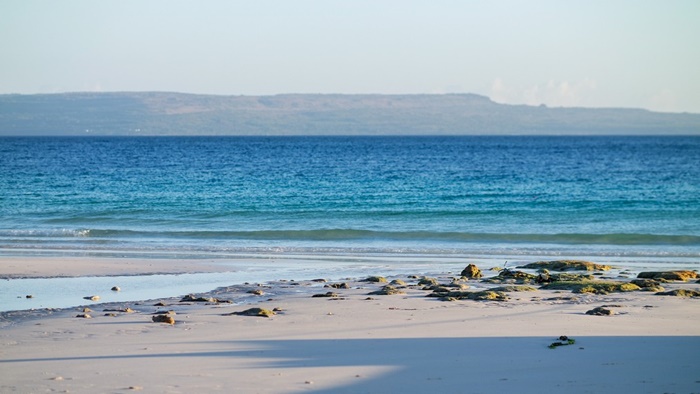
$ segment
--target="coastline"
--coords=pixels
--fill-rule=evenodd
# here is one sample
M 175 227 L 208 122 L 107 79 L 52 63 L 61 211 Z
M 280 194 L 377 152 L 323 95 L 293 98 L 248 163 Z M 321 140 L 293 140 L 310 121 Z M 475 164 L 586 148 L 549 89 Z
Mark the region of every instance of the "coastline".
M 647 291 L 601 294 L 577 294 L 559 289 L 508 293 L 507 301 L 440 301 L 416 283 L 426 273 L 424 265 L 415 265 L 414 276 L 408 275 L 411 265 L 401 273 L 379 263 L 375 273 L 386 272 L 387 279 L 402 279 L 407 285 L 398 287 L 406 294 L 368 295 L 386 284 L 365 282 L 361 276 L 334 281 L 310 276 L 222 287 L 196 295 L 234 303 L 182 302 L 178 293 L 156 300 L 112 303 L 88 302 L 92 319 L 77 318 L 83 308 L 15 311 L 14 320 L 0 328 L 2 342 L 0 391 L 130 392 L 142 389 L 147 392 L 233 391 L 270 393 L 289 392 L 366 392 L 443 390 L 478 392 L 618 392 L 624 390 L 647 392 L 691 392 L 700 390 L 694 358 L 700 348 L 700 331 L 696 323 L 697 299 L 663 296 Z M 137 275 L 141 272 L 182 273 L 194 263 L 162 261 L 148 268 L 123 263 L 116 270 L 112 261 L 87 269 L 71 258 L 60 260 L 66 273 Z M 49 259 L 13 273 L 6 263 L 0 274 L 52 276 Z M 435 275 L 441 284 L 451 283 L 465 265 L 454 258 L 438 268 L 453 267 Z M 279 309 L 271 318 L 226 315 L 252 307 Z M 151 322 L 154 312 L 174 310 L 175 325 Z M 548 345 L 563 335 L 576 340 L 574 345 L 549 350 Z M 223 272 L 231 266 L 207 260 L 195 268 Z M 600 278 L 631 280 L 636 273 L 622 274 L 617 270 L 601 273 Z M 473 279 L 464 281 L 470 292 L 496 286 Z M 666 288 L 700 289 L 694 281 L 663 283 Z M 616 312 L 610 316 L 590 316 L 585 312 L 604 305 Z M 484 264 L 483 273 L 486 278 L 499 275 Z M 347 290 L 324 287 L 341 282 L 349 284 Z M 311 297 L 330 292 L 338 297 Z

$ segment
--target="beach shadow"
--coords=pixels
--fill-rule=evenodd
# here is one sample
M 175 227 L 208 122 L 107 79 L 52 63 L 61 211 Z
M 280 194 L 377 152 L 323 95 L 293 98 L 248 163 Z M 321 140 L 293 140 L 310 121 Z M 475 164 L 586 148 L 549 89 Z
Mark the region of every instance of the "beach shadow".
M 235 360 L 229 368 L 256 370 L 288 371 L 309 368 L 308 380 L 323 381 L 324 369 L 340 376 L 331 388 L 305 387 L 307 392 L 357 393 L 362 392 L 434 392 L 438 390 L 479 393 L 514 392 L 659 392 L 700 392 L 700 369 L 695 361 L 700 350 L 700 337 L 637 337 L 578 337 L 575 344 L 549 350 L 548 346 L 555 338 L 529 337 L 431 338 L 264 340 L 254 341 L 194 342 L 186 345 L 199 349 L 212 349 L 207 351 L 149 354 L 135 354 L 0 360 L 0 364 L 45 361 L 61 362 L 79 360 L 186 358 L 188 362 L 211 357 Z M 375 369 L 380 372 L 366 373 Z

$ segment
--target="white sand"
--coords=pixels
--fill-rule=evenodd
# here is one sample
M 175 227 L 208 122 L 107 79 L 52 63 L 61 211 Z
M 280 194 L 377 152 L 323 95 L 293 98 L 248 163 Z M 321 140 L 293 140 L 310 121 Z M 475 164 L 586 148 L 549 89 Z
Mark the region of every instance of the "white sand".
M 166 308 L 153 306 L 153 302 L 128 305 L 138 312 L 105 317 L 101 307 L 93 306 L 93 319 L 75 318 L 77 309 L 59 311 L 41 320 L 23 320 L 0 329 L 0 392 L 62 392 L 81 393 L 133 391 L 179 393 L 210 392 L 275 393 L 293 392 L 376 393 L 396 392 L 543 393 L 671 392 L 678 393 L 700 392 L 700 370 L 696 358 L 700 349 L 699 300 L 654 295 L 648 292 L 601 295 L 573 295 L 576 300 L 547 300 L 552 297 L 573 296 L 568 292 L 542 291 L 512 294 L 507 302 L 460 301 L 446 302 L 424 297 L 428 292 L 415 288 L 406 289 L 407 295 L 374 296 L 369 301 L 367 293 L 382 285 L 356 282 L 350 290 L 324 289 L 321 284 L 303 283 L 296 294 L 276 297 L 273 287 L 257 306 L 284 310 L 271 318 L 221 315 L 252 306 L 232 305 L 183 304 L 172 298 Z M 151 313 L 159 309 L 175 309 L 177 322 L 174 326 L 151 322 Z M 614 316 L 589 316 L 584 313 L 594 307 L 613 304 Z M 551 349 L 547 346 L 562 334 L 577 340 L 574 345 Z M 311 298 L 310 294 L 331 291 L 341 294 L 343 299 Z M 668 286 L 697 289 L 699 285 L 687 283 Z

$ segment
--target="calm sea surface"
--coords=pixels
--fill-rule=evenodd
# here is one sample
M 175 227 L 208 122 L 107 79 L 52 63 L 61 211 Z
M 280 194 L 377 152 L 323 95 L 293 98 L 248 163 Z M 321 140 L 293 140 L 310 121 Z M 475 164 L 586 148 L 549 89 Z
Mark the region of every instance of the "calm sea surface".
M 250 252 L 315 253 L 333 251 L 365 253 L 472 253 L 486 255 L 561 255 L 675 257 L 700 258 L 700 137 L 262 137 L 0 138 L 0 253 L 7 254 L 126 253 L 138 255 L 190 255 Z

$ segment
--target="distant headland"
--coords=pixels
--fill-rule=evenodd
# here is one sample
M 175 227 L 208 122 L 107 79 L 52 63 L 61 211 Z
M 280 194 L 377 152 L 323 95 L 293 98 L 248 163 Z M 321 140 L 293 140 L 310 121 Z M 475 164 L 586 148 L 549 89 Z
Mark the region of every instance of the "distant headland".
M 486 97 L 472 94 L 426 94 L 404 95 L 354 94 L 286 94 L 267 96 L 228 96 L 159 92 L 115 92 L 111 93 L 71 93 L 26 95 L 12 94 L 0 95 L 0 136 L 77 135 L 149 136 L 168 135 L 471 135 L 700 135 L 700 114 L 653 112 L 641 109 L 607 108 L 556 108 L 537 106 L 499 104 Z

